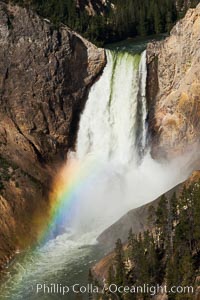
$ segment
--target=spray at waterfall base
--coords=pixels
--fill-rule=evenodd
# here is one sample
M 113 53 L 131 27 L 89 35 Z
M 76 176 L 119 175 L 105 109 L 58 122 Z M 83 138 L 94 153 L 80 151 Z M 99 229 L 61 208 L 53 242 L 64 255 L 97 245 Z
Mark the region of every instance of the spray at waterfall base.
M 146 63 L 146 51 L 139 55 L 111 51 L 107 51 L 107 64 L 101 77 L 92 87 L 83 113 L 81 117 L 77 140 L 77 151 L 68 155 L 68 160 L 56 177 L 53 186 L 53 192 L 50 197 L 50 214 L 48 223 L 40 239 L 45 241 L 69 230 L 76 236 L 90 234 L 90 240 L 86 239 L 90 243 L 94 242 L 98 235 L 130 210 L 153 200 L 165 192 L 186 179 L 190 171 L 189 167 L 185 166 L 185 161 L 190 161 L 190 155 L 168 162 L 159 163 L 151 158 L 148 142 L 146 91 L 146 78 L 147 74 Z

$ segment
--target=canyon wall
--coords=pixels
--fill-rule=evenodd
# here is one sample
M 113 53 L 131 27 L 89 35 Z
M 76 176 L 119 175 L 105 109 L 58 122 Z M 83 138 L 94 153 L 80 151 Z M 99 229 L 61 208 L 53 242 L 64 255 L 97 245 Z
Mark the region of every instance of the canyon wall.
M 150 112 L 149 117 L 150 130 L 152 138 L 152 153 L 155 158 L 170 158 L 185 152 L 194 148 L 195 143 L 198 149 L 200 137 L 200 124 L 199 120 L 200 116 L 200 5 L 195 9 L 189 9 L 184 19 L 180 20 L 173 28 L 169 37 L 163 41 L 150 43 L 147 48 L 148 74 L 148 88 L 147 86 L 149 109 Z
M 68 150 L 74 147 L 80 114 L 84 106 L 89 89 L 102 71 L 106 62 L 104 50 L 99 49 L 65 26 L 63 26 L 58 30 L 50 24 L 48 20 L 43 20 L 30 10 L 16 6 L 7 5 L 0 1 L 0 265 L 7 262 L 14 250 L 27 242 L 27 233 L 31 240 L 34 229 L 42 223 L 42 215 L 47 207 L 47 196 L 52 174 L 56 171 L 56 166 L 64 161 Z M 41 213 L 40 217 L 35 217 L 34 226 L 30 223 L 37 211 Z
M 47 20 L 40 18 L 30 10 L 16 6 L 7 5 L 0 1 L 0 266 L 7 263 L 18 247 L 26 246 L 37 234 L 37 229 L 48 206 L 47 200 L 48 196 L 49 184 L 57 166 L 64 161 L 68 150 L 74 147 L 80 114 L 84 106 L 90 87 L 102 72 L 106 62 L 104 50 L 98 49 L 79 35 L 64 25 L 58 30 Z M 200 91 L 200 5 L 195 9 L 189 10 L 185 18 L 177 23 L 173 29 L 169 38 L 164 41 L 150 43 L 147 48 L 148 76 L 147 88 L 149 111 L 149 120 L 152 143 L 152 155 L 156 158 L 171 158 L 184 152 L 189 148 L 199 143 Z M 146 208 L 142 214 L 144 218 L 144 223 L 136 225 L 138 229 L 145 228 Z M 128 222 L 123 233 L 130 227 Z M 135 214 L 130 213 L 131 219 Z

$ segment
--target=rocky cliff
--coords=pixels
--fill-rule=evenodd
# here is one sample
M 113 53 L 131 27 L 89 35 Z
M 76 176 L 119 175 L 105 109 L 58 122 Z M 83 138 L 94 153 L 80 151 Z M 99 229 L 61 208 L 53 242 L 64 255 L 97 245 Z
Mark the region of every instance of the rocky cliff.
M 26 240 L 25 233 L 33 231 L 30 220 L 37 210 L 41 211 L 45 209 L 49 184 L 52 173 L 56 170 L 56 165 L 65 160 L 68 149 L 74 146 L 80 113 L 83 109 L 89 88 L 100 74 L 105 64 L 105 57 L 104 50 L 97 48 L 77 34 L 64 26 L 58 30 L 51 25 L 48 20 L 43 20 L 31 11 L 17 6 L 7 5 L 0 1 L 0 266 L 6 252 L 11 253 L 15 247 L 19 236 L 23 235 L 23 240 Z M 40 218 L 36 218 L 39 223 Z
M 199 120 L 200 114 L 200 26 L 200 5 L 195 9 L 190 9 L 187 13 L 184 19 L 179 21 L 172 30 L 170 35 L 165 41 L 150 43 L 147 48 L 148 72 L 148 98 L 150 110 L 149 121 L 152 138 L 152 153 L 154 157 L 159 158 L 173 157 L 185 152 L 196 144 L 199 144 L 200 136 L 200 124 Z

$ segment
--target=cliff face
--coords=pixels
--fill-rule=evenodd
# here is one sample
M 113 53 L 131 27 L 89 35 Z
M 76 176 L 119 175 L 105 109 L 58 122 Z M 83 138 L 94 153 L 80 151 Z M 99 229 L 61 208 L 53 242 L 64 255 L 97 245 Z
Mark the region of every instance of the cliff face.
M 45 193 L 45 188 L 42 183 L 26 173 L 11 161 L 7 162 L 4 158 L 0 157 L 0 270 L 8 263 L 18 249 L 22 249 L 27 246 L 32 242 L 36 241 L 37 237 L 38 231 L 45 222 L 45 215 L 48 211 L 47 193 Z
M 101 71 L 105 63 L 104 51 L 98 49 L 75 33 L 64 27 L 59 30 L 53 30 L 52 26 L 31 12 L 18 7 L 5 6 L 1 2 L 0 7 L 0 96 L 0 152 L 19 164 L 37 177 L 43 176 L 42 172 L 37 172 L 36 169 L 40 166 L 55 159 L 55 156 L 63 156 L 74 143 L 74 137 L 77 127 L 79 114 L 84 104 L 89 87 Z
M 57 31 L 48 21 L 40 18 L 32 12 L 20 7 L 7 5 L 0 1 L 0 209 L 0 264 L 4 247 L 8 249 L 9 240 L 14 240 L 13 236 L 18 236 L 17 232 L 22 231 L 27 225 L 25 220 L 35 213 L 38 207 L 42 208 L 42 200 L 46 199 L 45 193 L 48 189 L 48 184 L 55 165 L 65 159 L 68 149 L 74 146 L 80 113 L 84 106 L 89 88 L 102 71 L 105 64 L 105 57 L 104 50 L 97 48 L 77 34 L 64 26 Z M 31 225 L 25 231 L 29 232 Z
M 147 50 L 148 72 L 148 98 L 150 110 L 149 120 L 152 137 L 152 153 L 155 158 L 171 157 L 179 155 L 199 143 L 200 135 L 200 125 L 199 121 L 200 113 L 200 40 L 200 5 L 195 9 L 190 9 L 183 20 L 179 21 L 172 30 L 169 38 L 161 42 L 149 43 Z

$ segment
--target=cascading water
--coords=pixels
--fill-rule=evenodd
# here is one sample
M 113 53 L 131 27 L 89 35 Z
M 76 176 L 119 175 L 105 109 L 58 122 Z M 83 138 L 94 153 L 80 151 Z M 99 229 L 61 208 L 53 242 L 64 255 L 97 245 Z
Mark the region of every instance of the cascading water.
M 81 118 L 77 144 L 77 157 L 81 160 L 90 154 L 94 156 L 98 159 L 111 163 L 114 161 L 118 164 L 128 165 L 138 160 L 139 152 L 144 152 L 146 144 L 146 119 L 147 115 L 146 102 L 146 77 L 147 73 L 146 66 L 146 50 L 140 55 L 138 54 L 132 55 L 128 53 L 107 51 L 107 65 L 101 78 L 91 89 L 89 97 L 83 114 Z
M 76 229 L 78 233 L 92 231 L 95 226 L 97 234 L 110 225 L 130 209 L 134 207 L 134 202 L 128 195 L 124 198 L 129 182 L 128 174 L 132 170 L 136 170 L 141 162 L 145 152 L 147 137 L 147 132 L 146 79 L 147 74 L 146 61 L 146 50 L 141 54 L 132 54 L 125 52 L 117 52 L 107 50 L 107 65 L 101 77 L 94 85 L 91 89 L 84 111 L 81 117 L 77 141 L 77 151 L 75 155 L 79 161 L 88 160 L 92 161 L 99 166 L 100 171 L 97 174 L 97 179 L 85 194 L 82 192 L 81 199 L 76 216 L 72 227 Z M 109 208 L 105 211 L 105 207 Z
M 146 87 L 147 70 L 146 61 L 146 50 L 141 54 L 134 54 L 123 52 L 107 51 L 107 65 L 101 77 L 92 87 L 83 113 L 81 117 L 77 141 L 77 150 L 75 156 L 80 161 L 91 161 L 98 166 L 98 171 L 95 178 L 87 189 L 81 192 L 80 198 L 81 198 L 72 226 L 78 234 L 82 234 L 94 231 L 93 237 L 97 236 L 101 231 L 105 229 L 120 218 L 120 217 L 131 209 L 146 203 L 154 199 L 184 179 L 185 172 L 182 172 L 181 168 L 175 168 L 174 162 L 165 164 L 160 164 L 152 159 L 148 150 L 147 118 Z
M 141 54 L 135 54 L 111 51 L 107 51 L 107 64 L 101 77 L 91 89 L 88 100 L 81 118 L 77 141 L 77 152 L 71 156 L 78 162 L 86 162 L 90 167 L 87 176 L 80 176 L 81 183 L 73 195 L 76 200 L 76 207 L 69 213 L 74 216 L 68 221 L 68 204 L 60 207 L 62 211 L 61 218 L 55 221 L 56 225 L 60 223 L 67 228 L 71 226 L 73 233 L 67 232 L 58 232 L 60 235 L 52 239 L 34 253 L 30 253 L 24 258 L 16 262 L 8 274 L 9 279 L 0 290 L 0 299 L 18 300 L 23 299 L 60 299 L 60 294 L 47 295 L 43 294 L 35 295 L 35 284 L 40 283 L 64 283 L 62 284 L 86 283 L 88 267 L 94 259 L 98 259 L 99 249 L 86 246 L 93 243 L 97 236 L 106 228 L 131 209 L 154 199 L 185 179 L 188 174 L 188 170 L 180 168 L 185 164 L 186 158 L 163 164 L 158 163 L 151 158 L 148 149 L 146 89 L 146 78 L 147 72 L 145 51 Z M 67 299 L 74 299 L 72 294 Z M 84 299 L 88 296 L 83 295 Z

